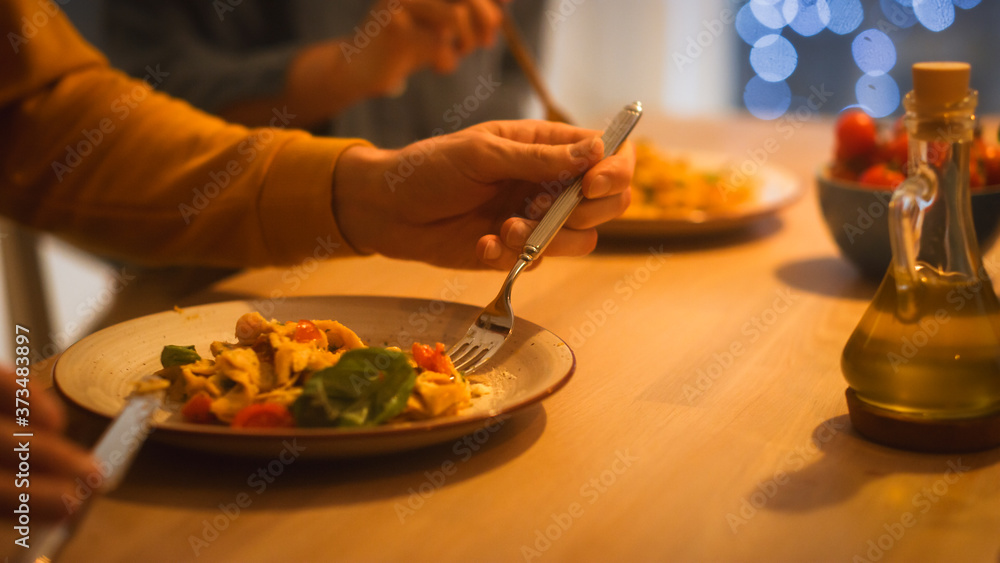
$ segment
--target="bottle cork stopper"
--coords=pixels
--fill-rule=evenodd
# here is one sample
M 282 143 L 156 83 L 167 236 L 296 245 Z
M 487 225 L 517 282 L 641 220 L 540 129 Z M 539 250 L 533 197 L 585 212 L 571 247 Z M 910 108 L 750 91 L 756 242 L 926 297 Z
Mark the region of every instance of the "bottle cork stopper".
M 912 69 L 914 97 L 921 106 L 946 106 L 955 104 L 961 101 L 968 95 L 970 83 L 970 64 L 961 62 L 921 62 L 913 65 Z

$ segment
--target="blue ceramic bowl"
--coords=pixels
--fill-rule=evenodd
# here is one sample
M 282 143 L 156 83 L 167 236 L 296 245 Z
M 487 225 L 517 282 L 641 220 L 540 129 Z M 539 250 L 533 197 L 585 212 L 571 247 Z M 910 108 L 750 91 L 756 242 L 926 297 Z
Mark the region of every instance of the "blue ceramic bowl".
M 867 277 L 877 279 L 883 277 L 891 260 L 891 249 L 888 228 L 887 210 L 892 191 L 871 189 L 854 182 L 831 178 L 825 168 L 817 176 L 819 206 L 828 230 L 839 248 L 842 255 Z M 972 208 L 974 227 L 981 249 L 984 253 L 996 240 L 1000 223 L 1000 185 L 972 192 Z

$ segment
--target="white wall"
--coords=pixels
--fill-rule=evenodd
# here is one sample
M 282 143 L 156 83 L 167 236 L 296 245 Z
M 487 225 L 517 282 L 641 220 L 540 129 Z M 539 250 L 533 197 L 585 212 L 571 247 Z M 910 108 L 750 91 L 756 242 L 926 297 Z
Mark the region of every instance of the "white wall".
M 545 46 L 544 65 L 555 98 L 579 123 L 594 126 L 595 121 L 605 118 L 630 100 L 641 100 L 648 111 L 680 115 L 720 114 L 730 111 L 736 72 L 736 41 L 731 22 L 736 10 L 732 0 L 549 0 L 543 34 L 549 40 Z

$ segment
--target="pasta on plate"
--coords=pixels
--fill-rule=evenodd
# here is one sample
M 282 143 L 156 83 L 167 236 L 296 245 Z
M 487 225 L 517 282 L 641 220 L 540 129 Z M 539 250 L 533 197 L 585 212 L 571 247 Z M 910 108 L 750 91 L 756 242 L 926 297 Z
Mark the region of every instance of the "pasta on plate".
M 636 164 L 633 179 L 634 192 L 633 203 L 622 216 L 627 219 L 685 219 L 701 215 L 726 212 L 744 205 L 752 200 L 758 188 L 757 182 L 753 176 L 737 175 L 741 181 L 735 182 L 730 178 L 729 169 L 722 163 L 702 163 L 694 161 L 691 157 L 667 152 L 658 148 L 649 141 L 641 140 L 636 143 Z
M 279 322 L 254 312 L 245 314 L 236 321 L 235 342 L 212 342 L 209 347 L 212 358 L 202 358 L 193 346 L 165 346 L 161 355 L 162 369 L 156 373 L 161 379 L 151 386 L 143 382 L 144 391 L 167 388 L 167 398 L 183 404 L 180 414 L 188 422 L 229 425 L 236 427 L 359 427 L 453 415 L 470 406 L 474 398 L 489 392 L 489 388 L 457 371 L 440 343 L 433 347 L 414 342 L 409 355 L 396 348 L 369 347 L 351 330 L 335 320 L 306 320 Z

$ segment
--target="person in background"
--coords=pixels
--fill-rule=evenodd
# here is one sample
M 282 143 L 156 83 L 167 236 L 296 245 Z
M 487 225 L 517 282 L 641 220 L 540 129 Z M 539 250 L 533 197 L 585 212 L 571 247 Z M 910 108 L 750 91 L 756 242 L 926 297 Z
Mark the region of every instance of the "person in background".
M 162 69 L 163 81 L 156 88 L 189 101 L 195 106 L 235 122 L 253 126 L 266 125 L 273 116 L 273 108 L 287 107 L 295 126 L 339 137 L 363 137 L 382 147 L 400 147 L 414 141 L 486 121 L 525 117 L 531 94 L 530 86 L 497 34 L 506 8 L 532 44 L 537 44 L 544 3 L 485 0 L 345 0 L 334 2 L 323 0 L 244 0 L 235 6 L 197 0 L 107 0 L 104 47 L 112 63 L 137 77 L 145 77 L 151 68 Z
M 547 255 L 584 255 L 596 245 L 596 225 L 620 215 L 629 202 L 634 155 L 630 145 L 604 161 L 598 131 L 539 121 L 489 122 L 394 149 L 384 149 L 358 138 L 322 138 L 276 125 L 249 129 L 205 114 L 109 67 L 106 58 L 82 39 L 53 1 L 0 0 L 0 31 L 7 41 L 0 54 L 0 214 L 26 227 L 51 232 L 93 252 L 138 263 L 242 267 L 292 264 L 307 258 L 332 258 L 372 253 L 448 267 L 508 269 L 512 266 L 534 223 L 520 215 L 552 198 L 540 187 L 567 174 L 583 174 L 584 200 L 549 246 Z M 95 470 L 86 453 L 59 437 L 62 416 L 46 394 L 31 388 L 33 445 L 32 504 L 40 516 L 55 517 L 75 482 Z M 11 435 L 14 398 L 19 389 L 9 368 L 1 368 L 0 400 L 6 403 L 0 428 Z M 0 481 L 0 505 L 15 509 L 21 491 L 11 478 Z M 5 472 L 16 471 L 17 457 L 10 447 L 1 462 Z

